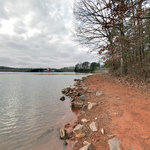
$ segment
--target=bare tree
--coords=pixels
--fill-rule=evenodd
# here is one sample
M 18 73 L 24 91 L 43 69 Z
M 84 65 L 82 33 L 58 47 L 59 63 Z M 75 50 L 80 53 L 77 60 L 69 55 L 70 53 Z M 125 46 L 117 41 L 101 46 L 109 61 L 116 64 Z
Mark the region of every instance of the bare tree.
M 120 73 L 125 74 L 129 73 L 129 68 L 135 68 L 135 64 L 140 64 L 141 71 L 143 67 L 143 61 L 145 58 L 145 52 L 146 46 L 144 35 L 149 35 L 147 29 L 150 24 L 147 23 L 150 17 L 149 12 L 150 12 L 149 5 L 146 5 L 147 0 L 76 0 L 74 7 L 74 13 L 76 20 L 76 36 L 79 42 L 84 45 L 88 46 L 90 49 L 98 51 L 100 55 L 105 55 L 105 61 L 110 61 L 113 70 L 120 68 Z

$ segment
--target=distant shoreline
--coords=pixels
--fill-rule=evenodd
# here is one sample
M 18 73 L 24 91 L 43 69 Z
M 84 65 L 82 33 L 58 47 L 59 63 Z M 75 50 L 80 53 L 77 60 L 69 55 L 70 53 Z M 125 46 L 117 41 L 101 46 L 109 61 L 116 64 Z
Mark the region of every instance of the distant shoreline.
M 46 73 L 44 72 L 40 73 L 42 72 L 38 73 L 40 72 L 35 73 L 34 71 L 34 73 L 32 72 L 28 73 L 30 72 L 0 72 L 0 75 L 8 74 L 13 75 L 79 75 L 90 74 L 92 73 L 59 73 L 61 72 L 57 73 L 58 72 L 54 73 Z

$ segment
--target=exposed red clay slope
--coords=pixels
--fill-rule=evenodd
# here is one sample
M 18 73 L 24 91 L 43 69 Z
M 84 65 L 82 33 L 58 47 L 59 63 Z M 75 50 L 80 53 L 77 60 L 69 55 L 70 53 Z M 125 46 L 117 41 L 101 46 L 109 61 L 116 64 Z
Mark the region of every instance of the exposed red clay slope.
M 113 80 L 111 76 L 107 75 L 96 75 L 88 77 L 85 81 L 86 85 L 88 86 L 90 90 L 94 91 L 94 92 L 87 94 L 89 102 L 96 102 L 100 104 L 94 108 L 90 110 L 86 110 L 86 113 L 80 116 L 79 119 L 84 118 L 89 119 L 91 123 L 91 121 L 97 121 L 99 125 L 99 131 L 95 133 L 89 132 L 87 136 L 79 141 L 78 147 L 82 147 L 82 142 L 85 140 L 92 142 L 96 150 L 108 150 L 109 148 L 107 143 L 108 139 L 112 138 L 114 136 L 118 138 L 121 141 L 123 150 L 150 150 L 150 94 L 147 89 L 147 91 L 143 91 L 139 89 L 122 84 Z M 98 91 L 101 92 L 102 90 L 103 95 L 98 97 L 94 94 Z M 101 128 L 104 128 L 105 134 L 106 135 L 102 135 L 100 131 Z

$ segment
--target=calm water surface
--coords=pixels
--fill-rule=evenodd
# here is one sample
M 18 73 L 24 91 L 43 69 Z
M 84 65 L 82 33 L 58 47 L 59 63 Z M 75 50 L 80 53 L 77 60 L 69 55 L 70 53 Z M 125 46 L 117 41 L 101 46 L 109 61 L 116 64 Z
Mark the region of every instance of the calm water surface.
M 0 150 L 38 150 L 36 149 L 45 150 L 61 150 L 65 149 L 62 144 L 58 137 L 59 137 L 58 132 L 61 125 L 75 117 L 75 115 L 70 109 L 70 104 L 69 100 L 62 102 L 58 99 L 62 96 L 61 93 L 61 89 L 62 89 L 73 84 L 75 78 L 80 78 L 85 75 L 0 75 Z

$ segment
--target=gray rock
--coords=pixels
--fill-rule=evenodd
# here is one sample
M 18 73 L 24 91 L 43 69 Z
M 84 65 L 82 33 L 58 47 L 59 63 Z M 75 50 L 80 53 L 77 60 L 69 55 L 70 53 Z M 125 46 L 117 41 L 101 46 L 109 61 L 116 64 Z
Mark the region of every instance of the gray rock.
M 92 93 L 92 91 L 91 90 L 87 90 L 86 93 Z
M 101 132 L 104 136 L 104 134 L 105 132 L 103 128 L 102 127 Z
M 84 104 L 83 102 L 79 102 L 73 101 L 71 104 L 71 108 L 83 108 Z
M 111 134 L 106 136 L 110 137 L 108 138 L 112 138 L 117 135 L 113 134 Z
M 85 83 L 82 82 L 81 85 L 83 88 L 85 85 Z
M 120 100 L 120 97 L 115 98 L 118 100 Z
M 66 100 L 65 99 L 65 97 L 63 96 L 59 99 L 62 101 Z
M 120 146 L 121 144 L 121 143 L 117 138 L 113 138 L 109 140 L 108 141 L 108 142 L 110 150 L 121 150 Z
M 88 146 L 87 145 L 83 147 L 78 150 L 88 150 Z
M 92 122 L 89 126 L 92 131 L 94 132 L 98 131 L 98 124 L 96 122 Z
M 60 129 L 60 139 L 64 140 L 68 138 L 67 137 L 66 130 L 64 129 Z
M 82 77 L 82 80 L 85 80 L 86 78 L 87 77 Z
M 84 126 L 80 124 L 78 124 L 73 130 L 74 133 L 80 133 Z
M 101 92 L 96 92 L 96 96 L 100 96 L 104 93 Z
M 80 122 L 87 123 L 88 121 L 90 121 L 84 118 L 80 120 L 82 121 Z
M 74 79 L 74 81 L 82 81 L 79 79 Z
M 89 103 L 88 106 L 89 111 L 91 109 L 98 104 L 96 103 Z
M 82 101 L 86 100 L 86 95 L 82 95 L 78 97 L 78 100 L 84 100 Z
M 86 91 L 88 90 L 88 87 L 83 87 L 83 90 Z
M 82 109 L 81 114 L 85 114 L 85 110 L 84 112 Z
M 84 141 L 83 144 L 84 146 L 78 150 L 93 150 L 93 145 L 90 143 L 86 141 Z
M 84 140 L 83 145 L 86 145 L 91 144 L 89 142 L 85 141 Z
M 76 95 L 79 96 L 84 95 L 80 92 Z
M 82 138 L 86 136 L 86 133 L 85 132 L 81 132 L 77 134 L 75 134 L 75 137 L 79 139 L 80 138 Z
M 86 109 L 87 108 L 87 104 L 85 104 L 82 106 L 82 110 Z

